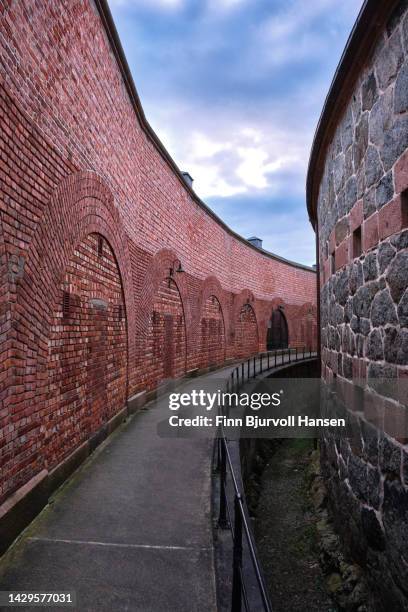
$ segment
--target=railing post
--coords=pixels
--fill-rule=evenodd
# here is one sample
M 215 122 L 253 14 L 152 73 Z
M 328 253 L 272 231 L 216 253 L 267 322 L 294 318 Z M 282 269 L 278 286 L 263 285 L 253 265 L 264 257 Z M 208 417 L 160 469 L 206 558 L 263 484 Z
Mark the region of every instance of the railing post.
M 260 358 L 260 372 L 262 375 L 263 371 L 263 353 L 261 353 Z
M 247 365 L 247 378 L 249 381 L 250 375 L 250 361 L 248 358 Z
M 295 360 L 297 363 L 298 359 L 298 348 L 296 345 L 295 352 Z
M 277 365 L 277 352 L 275 349 L 275 369 Z
M 221 446 L 221 441 L 219 437 L 217 439 L 217 454 L 216 465 L 214 469 L 214 472 L 219 473 L 221 469 L 221 449 L 220 444 Z
M 288 347 L 289 361 L 290 364 L 291 362 L 291 351 L 290 347 Z
M 244 362 L 242 362 L 241 367 L 241 372 L 242 384 L 244 384 L 244 379 L 245 375 L 244 368 Z
M 233 553 L 233 572 L 232 593 L 231 612 L 241 612 L 242 596 L 241 570 L 242 566 L 242 521 L 240 501 L 241 496 L 236 493 L 234 501 L 234 530 Z
M 270 353 L 268 349 L 267 356 L 267 368 L 269 371 L 270 367 Z
M 220 438 L 221 448 L 221 455 L 220 478 L 220 504 L 218 524 L 221 529 L 226 529 L 229 527 L 227 517 L 227 511 L 226 488 L 226 457 L 225 440 Z
M 253 362 L 253 369 L 254 373 L 253 374 L 253 378 L 257 377 L 256 376 L 256 358 L 254 355 Z

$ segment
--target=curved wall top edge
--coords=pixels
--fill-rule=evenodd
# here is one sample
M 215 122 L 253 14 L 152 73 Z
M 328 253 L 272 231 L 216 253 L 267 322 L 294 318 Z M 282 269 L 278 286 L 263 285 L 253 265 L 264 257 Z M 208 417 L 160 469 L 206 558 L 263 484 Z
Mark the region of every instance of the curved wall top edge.
M 312 225 L 316 230 L 317 214 L 316 205 L 319 180 L 323 170 L 326 150 L 339 119 L 352 92 L 352 88 L 362 68 L 365 64 L 381 33 L 385 23 L 398 3 L 398 0 L 365 0 L 350 34 L 331 83 L 315 132 L 311 149 L 308 167 L 306 185 L 306 197 L 308 213 Z
M 153 142 L 159 152 L 172 169 L 181 183 L 183 187 L 194 201 L 198 205 L 226 231 L 233 237 L 252 249 L 268 258 L 276 260 L 288 265 L 314 273 L 317 273 L 313 267 L 290 260 L 269 251 L 257 247 L 232 229 L 206 204 L 199 197 L 191 187 L 185 181 L 179 168 L 149 123 L 146 117 L 120 40 L 107 0 L 94 0 L 122 75 L 136 114 L 142 128 Z

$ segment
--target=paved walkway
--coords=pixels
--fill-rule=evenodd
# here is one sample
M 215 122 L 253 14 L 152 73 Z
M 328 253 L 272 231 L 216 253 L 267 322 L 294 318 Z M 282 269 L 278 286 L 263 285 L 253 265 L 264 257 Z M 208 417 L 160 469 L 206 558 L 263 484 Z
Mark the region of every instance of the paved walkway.
M 164 396 L 136 415 L 112 435 L 57 493 L 51 502 L 0 562 L 0 590 L 20 590 L 42 592 L 76 590 L 78 611 L 144 611 L 210 612 L 216 609 L 215 580 L 211 515 L 211 474 L 212 440 L 162 438 L 157 435 L 157 424 L 169 416 L 168 399 Z M 199 378 L 186 381 L 176 391 L 185 391 L 227 377 L 231 371 L 230 367 Z

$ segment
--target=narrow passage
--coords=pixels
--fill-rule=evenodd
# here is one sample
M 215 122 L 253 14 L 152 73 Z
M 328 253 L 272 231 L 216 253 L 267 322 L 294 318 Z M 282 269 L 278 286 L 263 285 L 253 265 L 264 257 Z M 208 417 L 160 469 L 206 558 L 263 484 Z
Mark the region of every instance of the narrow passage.
M 324 578 L 319 565 L 317 548 L 314 535 L 315 531 L 313 515 L 310 510 L 306 480 L 306 472 L 309 462 L 309 454 L 313 446 L 313 440 L 285 439 L 270 459 L 262 474 L 260 495 L 256 511 L 255 534 L 259 555 L 265 574 L 275 612 L 334 612 L 336 608 L 325 588 Z

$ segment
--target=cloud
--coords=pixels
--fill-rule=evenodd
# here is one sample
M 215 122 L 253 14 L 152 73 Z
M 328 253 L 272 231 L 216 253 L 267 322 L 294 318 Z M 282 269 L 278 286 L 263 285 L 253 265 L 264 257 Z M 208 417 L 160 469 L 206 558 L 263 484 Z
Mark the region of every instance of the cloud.
M 312 0 L 186 0 L 116 0 L 110 2 L 113 13 L 147 118 L 180 168 L 190 172 L 194 179 L 194 189 L 234 230 L 245 236 L 259 234 L 263 237 L 265 248 L 306 263 L 314 263 L 314 236 L 308 221 L 305 200 L 305 180 L 311 142 L 328 87 L 360 5 L 360 0 Z
M 127 8 L 136 8 L 141 7 L 151 9 L 178 9 L 184 6 L 184 0 L 109 0 L 109 4 L 113 11 L 116 7 Z
M 223 12 L 227 13 L 244 5 L 248 0 L 208 0 L 208 6 L 209 10 L 218 13 L 223 13 Z

